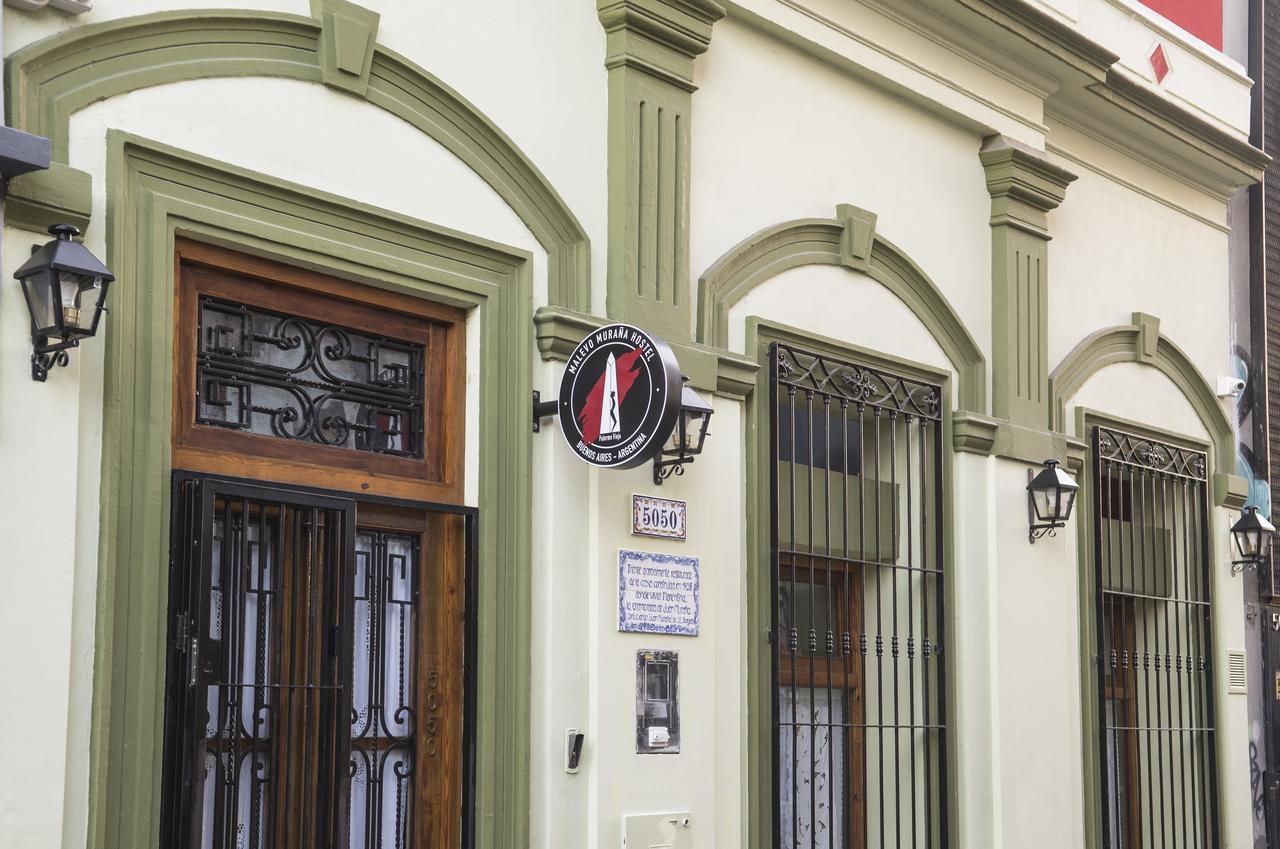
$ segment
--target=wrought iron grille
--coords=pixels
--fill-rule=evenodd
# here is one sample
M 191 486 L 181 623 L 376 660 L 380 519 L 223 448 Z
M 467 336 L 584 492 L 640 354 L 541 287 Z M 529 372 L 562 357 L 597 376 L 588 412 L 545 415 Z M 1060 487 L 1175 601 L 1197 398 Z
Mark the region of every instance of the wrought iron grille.
M 470 760 L 457 764 L 461 774 L 447 773 L 443 749 L 466 750 L 468 725 L 450 713 L 474 697 L 448 692 L 440 677 L 463 678 L 465 668 L 451 668 L 439 641 L 454 640 L 459 648 L 474 641 L 474 613 L 466 611 L 466 636 L 443 637 L 448 626 L 429 614 L 445 593 L 471 597 L 475 544 L 474 510 L 442 507 L 426 511 L 426 531 L 417 534 L 358 527 L 354 501 L 176 474 L 161 845 L 208 849 L 398 849 L 437 844 L 460 818 L 462 846 L 469 845 Z M 432 570 L 444 575 L 444 559 L 462 556 L 464 586 L 423 585 Z M 463 740 L 449 738 L 445 726 L 462 729 Z
M 167 738 L 170 752 L 165 811 L 170 844 L 213 849 L 337 845 L 346 831 L 347 765 L 341 740 L 349 735 L 350 689 L 351 569 L 350 544 L 355 505 L 336 499 L 293 497 L 252 487 L 217 486 L 198 480 L 180 481 L 176 517 Z
M 869 847 L 946 847 L 948 842 L 943 568 L 942 392 L 939 385 L 775 342 L 770 349 L 771 378 L 773 731 L 775 771 L 774 845 L 786 849 L 847 849 Z
M 1097 633 L 1099 737 L 1104 846 L 1110 849 L 1218 846 L 1212 633 L 1208 547 L 1207 456 L 1202 452 L 1101 426 L 1092 428 L 1093 478 L 1093 545 Z
M 424 347 L 356 330 L 203 295 L 200 299 L 196 365 L 196 423 L 368 452 L 418 458 L 423 456 L 423 407 Z

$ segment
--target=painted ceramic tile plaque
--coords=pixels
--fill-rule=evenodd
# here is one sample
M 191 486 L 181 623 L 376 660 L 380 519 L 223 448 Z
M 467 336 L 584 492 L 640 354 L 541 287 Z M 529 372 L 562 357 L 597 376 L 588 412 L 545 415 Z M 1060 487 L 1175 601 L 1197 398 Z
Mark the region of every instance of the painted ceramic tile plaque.
M 634 494 L 632 514 L 632 534 L 679 540 L 686 540 L 686 502 L 677 500 Z
M 619 554 L 618 612 L 618 630 L 626 632 L 697 636 L 699 627 L 699 564 L 697 558 L 650 552 L 643 552 L 620 549 Z

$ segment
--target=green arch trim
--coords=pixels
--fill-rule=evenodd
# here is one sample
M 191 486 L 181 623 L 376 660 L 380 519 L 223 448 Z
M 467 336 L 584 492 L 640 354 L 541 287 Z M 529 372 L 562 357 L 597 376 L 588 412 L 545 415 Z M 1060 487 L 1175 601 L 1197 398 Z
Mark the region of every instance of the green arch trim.
M 1159 333 L 1157 320 L 1150 316 L 1135 313 L 1134 324 L 1101 329 L 1086 337 L 1071 350 L 1048 376 L 1051 426 L 1054 431 L 1067 432 L 1066 405 L 1090 377 L 1109 365 L 1128 362 L 1144 363 L 1158 369 L 1178 388 L 1196 413 L 1211 438 L 1216 456 L 1216 467 L 1220 472 L 1231 473 L 1235 467 L 1236 438 L 1229 418 L 1212 388 L 1187 355 L 1172 341 Z
M 8 124 L 50 138 L 54 162 L 67 163 L 71 115 L 94 102 L 147 87 L 204 78 L 225 77 L 273 77 L 321 83 L 321 23 L 313 18 L 263 11 L 217 10 L 187 10 L 162 12 L 74 28 L 16 51 L 6 63 Z M 585 231 L 551 184 L 513 142 L 467 100 L 413 62 L 380 45 L 374 46 L 366 100 L 398 117 L 440 143 L 484 179 L 519 216 L 548 254 L 549 303 L 585 312 L 590 310 L 589 249 Z
M 986 375 L 984 355 L 946 298 L 928 276 L 894 244 L 874 233 L 875 215 L 848 207 L 840 208 L 846 219 L 798 219 L 766 228 L 736 245 L 709 267 L 699 280 L 697 331 L 699 343 L 720 348 L 728 348 L 728 319 L 731 308 L 752 290 L 785 271 L 805 265 L 835 265 L 863 271 L 895 294 L 929 330 L 957 371 L 959 408 L 981 413 L 986 411 Z

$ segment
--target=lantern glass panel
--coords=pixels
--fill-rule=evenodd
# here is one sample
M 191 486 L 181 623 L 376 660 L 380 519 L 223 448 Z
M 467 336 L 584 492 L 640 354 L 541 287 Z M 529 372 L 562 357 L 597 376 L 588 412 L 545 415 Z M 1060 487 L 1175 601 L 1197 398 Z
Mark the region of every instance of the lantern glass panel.
M 88 304 L 89 310 L 82 310 L 83 293 L 95 289 L 96 277 L 63 270 L 58 272 L 60 303 L 63 319 L 62 323 L 65 330 L 80 330 L 92 324 L 92 312 L 96 306 L 95 302 Z
M 31 316 L 33 332 L 38 335 L 46 335 L 57 330 L 55 293 L 56 289 L 52 284 L 55 276 L 54 271 L 43 271 L 21 279 L 23 290 Z
M 1057 506 L 1059 489 L 1051 486 L 1046 488 L 1037 488 L 1032 491 L 1034 508 L 1036 513 L 1037 520 L 1043 522 L 1054 521 L 1057 517 Z
M 1233 535 L 1242 558 L 1249 559 L 1256 557 L 1261 549 L 1261 531 L 1257 528 L 1249 528 L 1251 529 L 1234 531 Z
M 1077 494 L 1077 490 L 1064 488 L 1061 493 L 1061 512 L 1059 517 L 1061 521 L 1067 521 L 1070 517 L 1074 506 L 1074 502 Z

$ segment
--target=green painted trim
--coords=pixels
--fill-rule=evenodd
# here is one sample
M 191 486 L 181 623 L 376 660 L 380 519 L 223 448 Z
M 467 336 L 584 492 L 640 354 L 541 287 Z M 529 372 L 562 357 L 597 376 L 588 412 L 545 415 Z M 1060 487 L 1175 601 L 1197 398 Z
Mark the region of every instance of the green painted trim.
M 597 0 L 597 15 L 606 33 L 606 68 L 610 70 L 624 67 L 633 68 L 689 92 L 696 90 L 693 81 L 693 59 L 708 49 L 713 24 L 725 16 L 725 9 L 713 0 Z
M 322 83 L 364 98 L 368 88 L 380 15 L 346 0 L 311 0 L 312 16 L 321 23 L 320 62 Z
M 692 342 L 689 270 L 689 225 L 693 59 L 709 47 L 712 25 L 724 15 L 724 9 L 711 0 L 597 0 L 598 17 L 605 31 L 608 90 L 607 147 L 608 240 L 607 311 L 612 319 L 644 325 L 670 342 Z
M 992 276 L 992 413 L 1025 428 L 1042 428 L 1047 424 L 1048 326 L 1048 212 L 1060 205 L 1075 175 L 1049 161 L 1045 154 L 998 134 L 985 139 L 979 154 L 991 200 Z
M 1044 153 L 1002 135 L 993 135 L 985 139 L 978 155 L 985 172 L 987 190 L 992 198 L 992 214 L 990 223 L 994 227 L 1005 224 L 1028 230 L 1033 235 L 1048 239 L 1047 213 L 1060 205 L 1065 198 L 1066 189 L 1078 176 L 1051 162 Z
M 90 174 L 54 161 L 48 170 L 34 171 L 11 179 L 4 201 L 5 224 L 45 233 L 49 226 L 58 223 L 71 223 L 86 232 L 90 222 L 92 207 L 92 183 Z
M 954 414 L 952 418 L 952 446 L 955 451 L 988 456 L 993 454 L 1000 425 L 1000 421 L 978 414 L 965 411 Z
M 139 849 L 157 845 L 167 607 L 168 501 L 171 446 L 173 245 L 179 234 L 474 310 L 479 320 L 479 508 L 487 520 L 480 524 L 477 672 L 476 845 L 513 848 L 528 846 L 531 501 L 528 402 L 530 393 L 532 256 L 524 252 L 113 131 L 108 135 L 108 263 L 128 285 L 113 291 L 113 309 L 106 325 L 101 530 L 91 743 L 89 846 L 95 849 Z
M 1158 369 L 1178 388 L 1194 410 L 1212 439 L 1218 468 L 1233 469 L 1235 465 L 1236 439 L 1230 420 L 1211 386 L 1184 352 L 1165 336 L 1158 333 L 1158 319 L 1142 313 L 1134 313 L 1134 325 L 1106 328 L 1087 336 L 1068 353 L 1049 376 L 1050 410 L 1053 430 L 1063 431 L 1066 423 L 1066 405 L 1091 376 L 1107 366 L 1124 362 L 1142 363 Z M 1153 354 L 1147 355 L 1153 334 L 1156 338 Z
M 1039 465 L 1046 459 L 1066 460 L 1070 453 L 1069 437 L 1064 434 L 1024 426 L 1001 420 L 999 426 L 992 453 L 1000 457 Z
M 1247 480 L 1242 477 L 1232 474 L 1220 472 L 1212 475 L 1212 491 L 1215 504 L 1234 510 L 1242 510 L 1247 502 L 1249 494 L 1249 485 Z
M 1097 742 L 1098 720 L 1096 663 L 1097 659 L 1095 579 L 1093 561 L 1092 530 L 1093 502 L 1091 472 L 1085 461 L 1090 447 L 1088 437 L 1090 426 L 1101 425 L 1205 452 L 1209 462 L 1209 479 L 1216 489 L 1215 457 L 1223 453 L 1217 439 L 1211 442 L 1083 407 L 1077 407 L 1075 413 L 1076 441 L 1084 446 L 1076 468 L 1080 491 L 1077 498 L 1076 518 L 1080 647 L 1082 759 L 1085 849 L 1100 849 L 1103 845 L 1103 815 L 1099 798 L 1101 759 Z M 1214 576 L 1219 560 L 1215 534 L 1211 526 L 1208 550 L 1208 573 Z M 1219 693 L 1218 681 L 1214 681 L 1213 692 L 1216 700 Z M 1209 580 L 1211 608 L 1216 603 Z M 1220 754 L 1216 769 L 1221 770 L 1222 758 Z M 1234 452 L 1234 436 L 1228 446 Z
M 873 351 L 841 341 L 751 315 L 746 322 L 746 351 L 759 366 L 761 375 L 756 390 L 747 394 L 744 424 L 746 532 L 746 687 L 747 765 L 745 777 L 746 842 L 748 849 L 772 848 L 773 777 L 772 750 L 772 654 L 768 638 L 771 616 L 770 494 L 766 472 L 770 462 L 769 384 L 767 346 L 774 341 L 792 343 L 810 350 L 849 359 L 939 384 L 942 388 L 942 443 L 944 447 L 954 440 L 951 429 L 958 414 L 952 411 L 952 374 L 935 367 Z M 949 843 L 955 845 L 961 820 L 966 814 L 959 804 L 959 788 L 954 765 L 960 763 L 959 734 L 947 734 L 947 757 L 953 771 L 948 777 Z M 943 515 L 946 529 L 943 556 L 950 570 L 955 568 L 952 480 L 953 451 L 943 449 Z M 945 640 L 954 648 L 957 610 L 954 600 L 954 581 L 944 574 Z M 956 684 L 958 677 L 954 664 L 947 669 L 948 728 L 955 729 Z
M 719 348 L 728 348 L 729 314 L 733 306 L 755 288 L 787 270 L 806 265 L 845 265 L 845 233 L 852 222 L 867 222 L 870 214 L 851 206 L 842 206 L 843 219 L 799 219 L 761 230 L 729 250 L 707 269 L 700 279 L 697 324 L 697 342 Z M 894 293 L 929 330 L 957 371 L 960 409 L 973 412 L 986 413 L 986 374 L 983 353 L 939 288 L 901 250 L 872 230 L 870 254 L 866 273 Z
M 689 343 L 669 342 L 685 374 L 695 388 L 737 400 L 742 400 L 755 384 L 759 367 L 753 359 L 727 351 Z M 606 319 L 593 315 L 551 307 L 541 307 L 534 315 L 535 338 L 543 361 L 567 361 L 573 350 L 585 336 L 593 330 L 608 323 Z
M 264 11 L 184 10 L 155 13 L 72 28 L 16 51 L 6 62 L 8 124 L 51 139 L 53 160 L 67 163 L 70 116 L 94 102 L 152 86 L 203 78 L 253 76 L 282 78 L 321 83 L 322 25 L 312 18 Z M 584 229 L 550 183 L 510 139 L 469 102 L 425 70 L 382 45 L 374 45 L 365 99 L 435 139 L 484 179 L 518 215 L 548 254 L 548 298 L 551 303 L 586 312 L 591 308 L 588 240 Z

